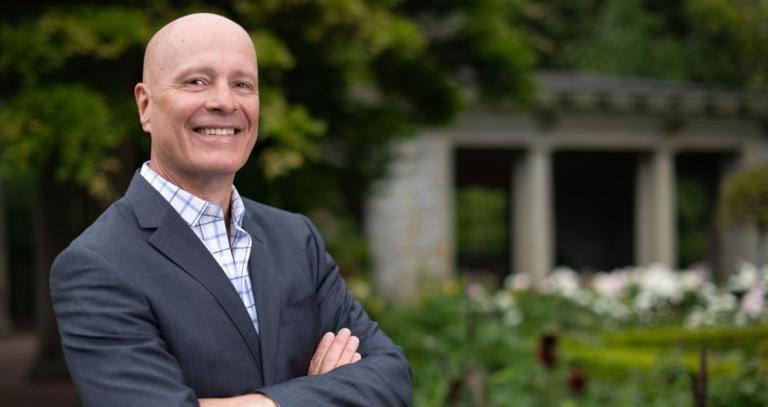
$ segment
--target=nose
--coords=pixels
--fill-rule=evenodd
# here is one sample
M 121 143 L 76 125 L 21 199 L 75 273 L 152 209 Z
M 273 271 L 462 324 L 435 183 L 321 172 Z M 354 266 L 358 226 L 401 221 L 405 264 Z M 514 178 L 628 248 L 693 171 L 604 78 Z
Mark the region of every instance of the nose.
M 227 84 L 221 84 L 221 83 L 216 86 L 211 87 L 205 104 L 206 109 L 213 111 L 229 114 L 237 110 L 237 106 L 232 90 Z

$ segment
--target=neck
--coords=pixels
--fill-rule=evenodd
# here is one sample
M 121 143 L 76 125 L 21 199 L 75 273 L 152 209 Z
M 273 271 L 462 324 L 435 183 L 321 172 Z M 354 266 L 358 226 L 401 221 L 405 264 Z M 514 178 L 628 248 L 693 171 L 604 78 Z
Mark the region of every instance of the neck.
M 220 206 L 224 216 L 226 226 L 229 228 L 232 187 L 234 179 L 234 174 L 228 175 L 189 176 L 169 171 L 161 165 L 156 164 L 154 161 L 150 161 L 149 165 L 154 171 L 167 180 L 193 195 L 206 201 L 214 203 Z

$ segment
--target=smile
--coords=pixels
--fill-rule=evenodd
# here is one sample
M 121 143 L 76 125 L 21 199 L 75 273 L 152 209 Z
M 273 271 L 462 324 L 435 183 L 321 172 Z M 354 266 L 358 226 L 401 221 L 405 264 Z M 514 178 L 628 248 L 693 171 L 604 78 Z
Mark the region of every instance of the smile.
M 240 129 L 234 128 L 209 128 L 199 127 L 194 129 L 194 132 L 205 135 L 227 136 L 231 136 L 240 132 Z

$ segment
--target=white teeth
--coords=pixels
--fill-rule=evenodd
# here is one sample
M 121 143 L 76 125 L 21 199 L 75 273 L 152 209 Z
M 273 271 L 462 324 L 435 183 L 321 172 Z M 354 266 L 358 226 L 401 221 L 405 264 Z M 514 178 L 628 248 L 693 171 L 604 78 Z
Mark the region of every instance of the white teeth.
M 234 135 L 235 133 L 235 129 L 233 128 L 200 128 L 199 132 L 206 135 L 229 136 Z

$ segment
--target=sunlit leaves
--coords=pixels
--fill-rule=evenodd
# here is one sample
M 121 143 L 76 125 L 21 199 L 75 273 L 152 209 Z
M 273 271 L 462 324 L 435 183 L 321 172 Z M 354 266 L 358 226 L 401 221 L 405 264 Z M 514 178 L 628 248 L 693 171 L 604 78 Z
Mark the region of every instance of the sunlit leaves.
M 5 76 L 13 76 L 24 84 L 32 84 L 42 75 L 52 71 L 61 65 L 65 58 L 55 45 L 39 32 L 37 25 L 32 22 L 27 22 L 17 25 L 0 25 L 0 67 L 0 72 Z
M 257 49 L 260 70 L 261 126 L 255 161 L 238 179 L 239 183 L 290 182 L 286 175 L 302 169 L 311 173 L 333 169 L 333 175 L 322 179 L 348 201 L 362 200 L 367 183 L 384 171 L 392 139 L 414 133 L 417 125 L 445 123 L 456 116 L 463 106 L 463 86 L 479 88 L 484 96 L 519 97 L 529 92 L 526 84 L 533 60 L 517 21 L 519 4 L 497 0 L 465 1 L 421 5 L 410 1 L 321 0 L 233 1 L 217 3 L 213 8 L 243 25 L 248 30 Z M 89 188 L 111 168 L 117 153 L 109 149 L 140 130 L 128 108 L 135 74 L 126 65 L 138 56 L 153 31 L 181 13 L 167 2 L 132 1 L 129 7 L 87 5 L 47 8 L 43 14 L 0 25 L 0 80 L 17 85 L 15 89 L 4 89 L 7 115 L 17 117 L 6 133 L 23 124 L 24 132 L 37 125 L 50 129 L 68 127 L 79 118 L 35 117 L 22 111 L 16 101 L 28 92 L 49 89 L 48 82 L 66 82 L 94 97 L 98 96 L 111 116 L 114 140 L 99 145 L 102 136 L 93 136 L 100 153 L 80 155 L 79 170 L 62 169 L 59 176 L 80 182 L 86 174 L 92 174 Z M 5 138 L 3 154 L 15 154 L 14 168 L 34 169 L 41 160 L 62 156 L 59 165 L 70 162 L 65 149 L 60 152 L 49 150 L 50 140 L 35 132 L 34 139 Z M 452 24 L 443 36 L 432 36 L 425 24 L 430 14 L 440 17 L 447 6 Z M 197 10 L 212 9 L 206 1 L 190 6 Z M 90 119 L 94 114 L 73 111 L 69 113 Z M 462 81 L 470 70 L 476 81 Z M 73 138 L 72 146 L 82 142 L 76 135 L 66 135 Z M 72 94 L 70 99 L 82 99 L 82 94 Z
M 51 87 L 30 89 L 20 94 L 0 109 L 0 122 L 5 123 L 0 129 L 0 173 L 5 175 L 20 174 L 36 175 L 47 166 L 49 160 L 57 164 L 55 175 L 61 180 L 71 179 L 88 190 L 94 196 L 105 200 L 113 197 L 114 193 L 106 179 L 107 173 L 118 170 L 116 161 L 106 158 L 108 150 L 113 147 L 122 135 L 111 123 L 112 113 L 105 101 L 98 93 L 79 85 L 56 85 Z
M 324 133 L 326 127 L 324 122 L 312 117 L 302 105 L 292 105 L 288 103 L 280 92 L 265 89 L 261 93 L 262 97 L 260 139 L 265 143 L 268 139 L 272 143 L 269 149 L 261 153 L 258 159 L 262 164 L 266 177 L 270 179 L 277 177 L 302 166 L 307 158 L 317 158 L 317 149 L 316 138 Z
M 66 58 L 76 55 L 87 55 L 99 58 L 110 59 L 114 58 L 125 52 L 128 47 L 144 43 L 151 35 L 146 17 L 141 11 L 118 8 L 102 7 L 79 7 L 81 8 L 55 10 L 45 14 L 38 20 L 37 25 L 41 34 L 57 47 Z
M 283 70 L 292 68 L 296 62 L 294 56 L 284 43 L 271 32 L 264 30 L 259 30 L 251 33 L 251 37 L 258 52 L 258 64 L 260 70 Z
M 5 76 L 12 75 L 21 81 L 22 85 L 33 86 L 43 75 L 50 74 L 65 64 L 69 58 L 81 55 L 107 59 L 115 58 L 128 48 L 145 42 L 149 35 L 149 31 L 146 19 L 139 11 L 103 7 L 48 11 L 38 19 L 25 21 L 16 25 L 6 24 L 0 25 L 0 74 Z
M 528 43 L 520 28 L 519 11 L 516 2 L 486 0 L 476 3 L 468 14 L 468 18 L 463 31 L 472 47 L 466 52 L 474 57 L 473 65 L 477 75 L 476 85 L 488 96 L 495 97 L 514 95 L 520 98 L 530 96 L 533 87 L 526 74 L 533 68 L 535 60 Z
M 81 81 L 65 84 L 56 83 L 57 74 L 76 58 L 94 63 L 99 60 L 115 60 L 128 50 L 142 45 L 150 35 L 148 21 L 141 11 L 109 7 L 80 7 L 65 9 L 51 9 L 39 17 L 14 24 L 0 24 L 0 75 L 5 81 L 17 83 L 17 89 L 6 89 L 5 103 L 0 110 L 0 119 L 5 124 L 0 131 L 0 174 L 7 176 L 25 174 L 34 176 L 41 175 L 40 171 L 52 171 L 60 181 L 73 181 L 88 191 L 92 196 L 105 202 L 117 196 L 107 177 L 119 170 L 120 162 L 112 156 L 112 150 L 127 134 L 126 119 L 114 115 L 125 103 L 108 100 L 107 93 L 88 84 L 90 77 L 83 77 Z M 130 98 L 129 88 L 124 94 Z

